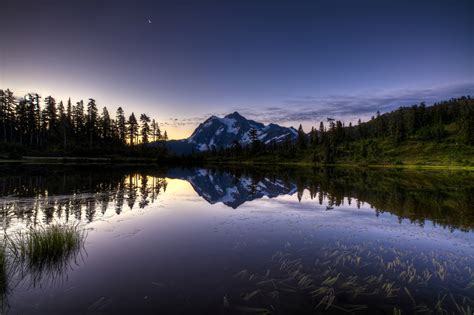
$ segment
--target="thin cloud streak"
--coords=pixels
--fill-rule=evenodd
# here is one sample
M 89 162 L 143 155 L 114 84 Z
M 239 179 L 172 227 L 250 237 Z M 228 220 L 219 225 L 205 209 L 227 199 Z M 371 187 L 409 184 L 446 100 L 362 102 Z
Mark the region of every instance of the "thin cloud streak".
M 261 111 L 244 108 L 241 111 L 244 116 L 267 123 L 273 122 L 283 124 L 293 122 L 315 122 L 324 121 L 329 117 L 347 122 L 356 121 L 360 118 L 364 121 L 374 115 L 378 110 L 382 113 L 396 109 L 401 106 L 409 106 L 423 102 L 428 105 L 455 97 L 459 97 L 465 95 L 474 94 L 474 83 L 463 83 L 454 85 L 426 89 L 412 90 L 401 90 L 370 94 L 348 95 L 330 95 L 323 97 L 306 96 L 299 98 L 285 100 L 284 105 L 267 107 Z
M 273 123 L 281 124 L 302 123 L 307 126 L 309 122 L 314 125 L 320 121 L 325 121 L 329 117 L 347 122 L 356 122 L 359 118 L 366 121 L 378 111 L 382 113 L 394 110 L 401 106 L 409 106 L 423 102 L 429 105 L 455 97 L 467 95 L 474 95 L 474 83 L 461 83 L 447 86 L 419 89 L 410 89 L 378 92 L 353 95 L 329 95 L 324 97 L 306 96 L 284 100 L 280 106 L 270 106 L 260 109 L 245 107 L 234 109 L 247 118 L 268 124 Z M 212 115 L 221 117 L 230 113 L 210 113 L 206 115 L 181 119 L 170 118 L 164 125 L 181 126 L 197 126 Z

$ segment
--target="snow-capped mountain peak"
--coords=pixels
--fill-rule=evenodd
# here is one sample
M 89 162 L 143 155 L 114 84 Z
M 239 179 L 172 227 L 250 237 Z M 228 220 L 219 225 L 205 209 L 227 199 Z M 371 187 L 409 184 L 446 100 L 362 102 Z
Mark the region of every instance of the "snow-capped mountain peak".
M 255 121 L 247 119 L 237 112 L 221 117 L 212 116 L 198 126 L 193 133 L 188 139 L 180 140 L 192 145 L 194 150 L 203 151 L 209 150 L 213 148 L 227 148 L 237 143 L 243 146 L 250 144 L 250 130 L 255 129 L 259 140 L 266 144 L 273 142 L 271 141 L 279 142 L 283 141 L 289 137 L 293 141 L 297 135 L 297 131 L 293 128 L 284 127 L 274 124 L 265 125 Z

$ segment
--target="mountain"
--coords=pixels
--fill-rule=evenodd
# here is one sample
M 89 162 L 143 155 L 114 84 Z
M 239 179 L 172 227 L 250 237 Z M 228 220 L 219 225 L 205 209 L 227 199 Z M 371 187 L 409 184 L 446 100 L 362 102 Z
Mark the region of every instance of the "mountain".
M 288 136 L 291 140 L 295 140 L 297 136 L 297 131 L 292 127 L 284 127 L 274 124 L 265 125 L 255 121 L 247 119 L 237 112 L 235 112 L 222 118 L 212 116 L 198 126 L 190 137 L 186 139 L 180 140 L 169 141 L 168 145 L 171 150 L 178 154 L 185 154 L 194 151 L 206 151 L 215 148 L 227 148 L 231 146 L 236 142 L 240 143 L 243 146 L 250 144 L 251 141 L 249 135 L 250 129 L 255 129 L 259 140 L 267 145 L 273 141 L 277 143 L 284 141 Z
M 248 176 L 244 175 L 237 177 L 230 173 L 209 170 L 200 168 L 190 169 L 180 169 L 169 169 L 166 177 L 186 180 L 190 183 L 197 194 L 211 204 L 219 203 L 221 202 L 227 206 L 235 209 L 246 202 L 265 197 L 272 198 L 282 195 L 291 195 L 297 192 L 297 186 L 293 183 L 289 183 L 279 179 L 270 179 L 266 177 L 256 180 Z

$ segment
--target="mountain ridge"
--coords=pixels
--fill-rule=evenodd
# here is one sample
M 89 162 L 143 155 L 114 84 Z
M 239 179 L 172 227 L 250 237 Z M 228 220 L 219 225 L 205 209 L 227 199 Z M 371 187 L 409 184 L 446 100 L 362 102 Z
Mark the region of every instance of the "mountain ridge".
M 292 127 L 285 127 L 271 123 L 267 125 L 244 117 L 236 111 L 221 118 L 214 115 L 202 122 L 187 139 L 177 140 L 172 140 L 167 142 L 168 148 L 177 154 L 188 154 L 194 152 L 202 152 L 215 149 L 228 148 L 238 143 L 243 146 L 251 144 L 250 131 L 255 128 L 258 140 L 267 145 L 272 142 L 279 143 L 289 138 L 292 142 L 297 136 L 297 131 Z

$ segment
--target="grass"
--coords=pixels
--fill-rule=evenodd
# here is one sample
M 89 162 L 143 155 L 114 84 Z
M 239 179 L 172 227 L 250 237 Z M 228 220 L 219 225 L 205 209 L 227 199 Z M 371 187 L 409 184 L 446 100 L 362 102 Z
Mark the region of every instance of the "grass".
M 8 278 L 6 252 L 5 247 L 2 243 L 0 246 L 0 304 L 4 305 L 3 304 L 8 288 Z
M 13 289 L 26 277 L 32 280 L 31 285 L 36 286 L 37 283 L 43 285 L 45 281 L 54 281 L 65 272 L 70 265 L 71 261 L 76 259 L 82 251 L 86 235 L 78 226 L 56 225 L 51 225 L 45 227 L 35 228 L 31 228 L 26 232 L 21 232 L 11 237 L 6 235 L 0 243 L 0 314 L 3 314 L 8 308 L 8 303 L 7 299 L 9 292 Z
M 397 161 L 393 163 L 367 163 L 363 162 L 347 161 L 330 164 L 326 164 L 303 161 L 266 161 L 262 159 L 260 160 L 220 160 L 208 159 L 208 165 L 232 165 L 255 166 L 277 165 L 284 166 L 307 167 L 331 167 L 352 168 L 356 167 L 375 168 L 409 169 L 426 170 L 449 170 L 470 171 L 474 171 L 474 166 L 445 164 L 407 164 Z
M 472 290 L 474 286 L 474 273 L 468 265 L 469 257 L 459 257 L 452 253 L 441 254 L 430 251 L 420 251 L 415 248 L 400 250 L 376 241 L 367 243 L 337 242 L 324 246 L 314 245 L 308 240 L 303 248 L 298 248 L 290 252 L 286 250 L 275 252 L 266 264 L 267 272 L 253 273 L 245 268 L 233 276 L 247 282 L 244 289 L 248 292 L 241 295 L 241 304 L 263 307 L 278 307 L 283 313 L 293 308 L 296 300 L 303 309 L 325 313 L 351 313 L 359 311 L 365 312 L 374 305 L 388 313 L 399 314 L 404 313 L 432 313 L 449 314 L 453 313 L 471 314 L 474 303 L 472 299 Z M 259 298 L 251 300 L 257 293 Z
M 212 157 L 208 158 L 206 162 L 210 164 L 237 164 L 258 165 L 273 164 L 299 166 L 358 166 L 384 168 L 434 169 L 467 170 L 474 171 L 474 146 L 464 144 L 452 135 L 441 142 L 429 141 L 421 141 L 414 139 L 409 139 L 399 144 L 395 144 L 388 139 L 374 139 L 352 142 L 346 145 L 339 145 L 334 164 L 324 165 L 323 151 L 320 147 L 297 150 L 293 157 L 286 157 L 271 153 L 254 156 L 232 158 Z M 367 148 L 367 155 L 363 157 L 360 151 L 363 146 Z
M 63 273 L 70 265 L 71 261 L 75 261 L 82 249 L 86 235 L 81 229 L 76 226 L 62 225 L 51 225 L 45 227 L 31 228 L 26 232 L 21 232 L 12 237 L 8 237 L 7 242 L 7 247 L 17 265 L 21 267 L 22 273 L 31 275 L 34 280 L 41 280 L 45 275 L 49 275 L 53 278 Z

